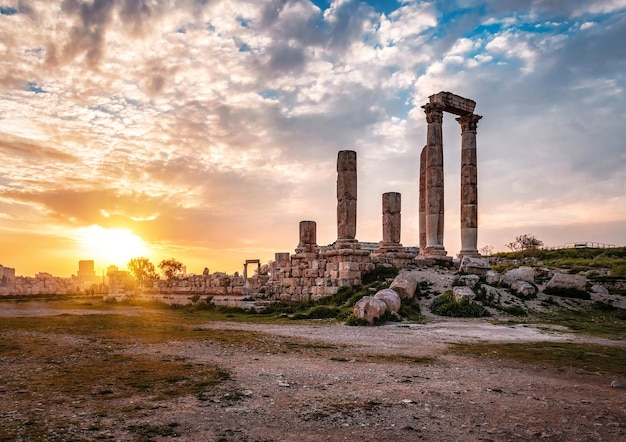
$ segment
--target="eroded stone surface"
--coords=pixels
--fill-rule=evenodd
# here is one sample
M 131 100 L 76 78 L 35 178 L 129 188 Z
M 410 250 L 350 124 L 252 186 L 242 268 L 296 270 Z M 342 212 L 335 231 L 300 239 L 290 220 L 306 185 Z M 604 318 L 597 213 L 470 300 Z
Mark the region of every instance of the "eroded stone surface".
M 373 324 L 375 321 L 383 316 L 387 308 L 387 304 L 383 300 L 368 296 L 365 296 L 355 304 L 353 311 L 353 315 L 368 322 L 369 324 Z
M 391 289 L 384 289 L 377 292 L 374 297 L 383 301 L 387 306 L 387 310 L 393 312 L 398 312 L 401 306 L 401 301 L 400 297 L 397 292 Z
M 395 291 L 400 296 L 401 300 L 405 300 L 410 299 L 414 296 L 419 282 L 417 274 L 413 272 L 407 270 L 403 270 L 395 277 L 392 283 L 389 288 Z

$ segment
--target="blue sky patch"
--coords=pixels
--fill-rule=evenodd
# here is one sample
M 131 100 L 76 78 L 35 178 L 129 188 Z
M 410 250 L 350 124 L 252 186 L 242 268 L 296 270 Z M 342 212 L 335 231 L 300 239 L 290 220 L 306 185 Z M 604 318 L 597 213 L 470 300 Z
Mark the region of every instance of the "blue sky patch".
M 17 14 L 17 9 L 11 7 L 1 6 L 0 7 L 0 15 L 5 15 L 9 16 Z
M 26 90 L 39 94 L 40 93 L 45 93 L 46 91 L 41 87 L 36 84 L 38 83 L 32 82 L 28 82 L 26 86 Z

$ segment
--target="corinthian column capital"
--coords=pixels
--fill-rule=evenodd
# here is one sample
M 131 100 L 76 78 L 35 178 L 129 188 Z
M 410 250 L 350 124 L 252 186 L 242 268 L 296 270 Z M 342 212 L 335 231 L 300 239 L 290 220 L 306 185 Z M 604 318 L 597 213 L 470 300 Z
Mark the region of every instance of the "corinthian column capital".
M 461 126 L 462 133 L 469 132 L 477 132 L 477 127 L 478 121 L 483 117 L 475 114 L 468 114 L 463 116 L 456 118 L 456 120 Z
M 443 123 L 443 118 L 444 104 L 436 102 L 434 103 L 428 103 L 422 106 L 426 115 L 427 123 Z

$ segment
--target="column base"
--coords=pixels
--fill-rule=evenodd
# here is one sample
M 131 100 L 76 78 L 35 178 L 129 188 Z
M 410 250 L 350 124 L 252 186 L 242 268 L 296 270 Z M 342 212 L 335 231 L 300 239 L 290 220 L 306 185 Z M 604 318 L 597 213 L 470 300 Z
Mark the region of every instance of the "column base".
M 458 255 L 458 258 L 461 259 L 466 256 L 474 258 L 479 258 L 483 256 L 477 251 L 479 250 L 461 250 Z
M 357 250 L 361 249 L 361 247 L 357 239 L 337 239 L 333 247 L 335 249 L 342 250 L 346 249 Z
M 438 266 L 445 267 L 453 267 L 453 258 L 450 256 L 423 255 L 419 255 L 414 258 L 414 263 L 421 266 L 430 267 Z
M 447 256 L 447 252 L 443 246 L 442 246 L 436 245 L 438 246 L 427 246 L 424 251 L 420 253 L 428 257 L 445 257 Z M 450 259 L 452 259 L 451 256 Z

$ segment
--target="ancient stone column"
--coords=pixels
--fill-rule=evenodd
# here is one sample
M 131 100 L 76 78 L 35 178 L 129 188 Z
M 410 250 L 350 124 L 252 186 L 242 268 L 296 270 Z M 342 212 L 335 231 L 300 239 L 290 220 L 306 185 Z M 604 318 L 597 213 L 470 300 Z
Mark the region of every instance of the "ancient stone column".
M 356 151 L 345 150 L 338 152 L 337 169 L 338 174 L 337 179 L 337 222 L 338 234 L 337 241 L 338 245 L 355 242 L 356 230 L 357 198 L 357 182 L 356 159 Z
M 477 247 L 478 205 L 477 170 L 476 139 L 477 127 L 478 121 L 483 117 L 473 114 L 469 114 L 456 118 L 461 126 L 462 147 L 461 154 L 461 200 L 460 204 L 461 222 L 461 246 L 460 257 L 467 256 L 480 256 Z
M 426 147 L 424 147 L 421 152 L 420 158 L 419 181 L 419 245 L 420 253 L 424 252 L 426 248 L 426 207 Z
M 425 208 L 426 246 L 425 255 L 447 256 L 443 243 L 444 229 L 444 183 L 443 160 L 443 145 L 442 128 L 444 104 L 435 102 L 422 106 L 426 114 L 427 123 L 426 166 L 426 187 Z
M 382 243 L 381 245 L 383 248 L 391 246 L 391 247 L 400 245 L 401 230 L 401 194 L 396 192 L 389 192 L 382 195 L 383 235 Z
M 312 253 L 316 252 L 317 247 L 316 240 L 316 221 L 301 221 L 299 224 L 299 243 L 296 249 L 296 253 Z

